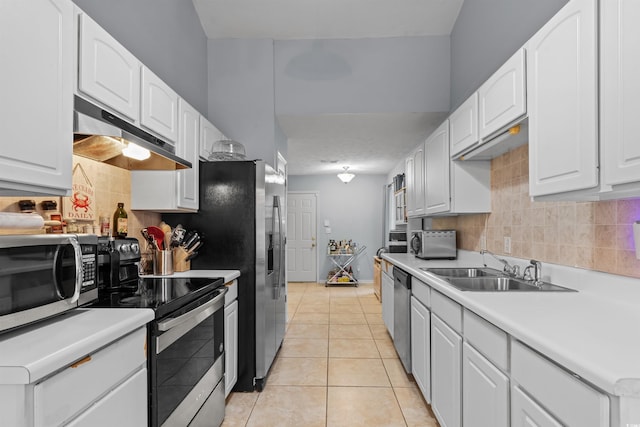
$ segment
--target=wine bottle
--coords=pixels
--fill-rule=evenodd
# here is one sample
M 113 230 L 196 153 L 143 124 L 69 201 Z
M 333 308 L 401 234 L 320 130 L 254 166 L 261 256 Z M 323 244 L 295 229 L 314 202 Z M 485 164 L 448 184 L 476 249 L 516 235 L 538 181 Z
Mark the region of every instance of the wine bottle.
M 128 217 L 126 212 L 124 209 L 124 203 L 119 202 L 115 211 L 113 217 L 112 233 L 113 237 L 126 237 L 128 232 Z

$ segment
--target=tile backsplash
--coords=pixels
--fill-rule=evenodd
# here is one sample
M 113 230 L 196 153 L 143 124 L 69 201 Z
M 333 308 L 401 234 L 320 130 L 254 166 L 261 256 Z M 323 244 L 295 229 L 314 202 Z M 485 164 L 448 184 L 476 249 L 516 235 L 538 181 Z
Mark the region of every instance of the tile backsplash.
M 528 194 L 528 146 L 524 145 L 491 161 L 492 210 L 490 214 L 468 215 L 433 219 L 433 228 L 441 229 L 454 228 L 458 230 L 458 246 L 462 249 L 476 251 L 481 250 L 481 238 L 485 232 L 488 249 L 494 253 L 576 267 L 635 277 L 640 277 L 640 260 L 636 259 L 632 227 L 633 222 L 640 219 L 640 199 L 634 199 L 594 202 L 532 202 Z M 511 237 L 511 253 L 506 255 L 504 248 L 504 237 Z
M 106 164 L 73 155 L 73 165 L 80 164 L 86 173 L 89 180 L 94 185 L 96 206 L 94 206 L 96 215 L 95 221 L 89 222 L 76 222 L 80 226 L 88 224 L 93 225 L 98 225 L 98 217 L 103 213 L 109 217 L 111 222 L 118 202 L 123 202 L 128 215 L 129 229 L 128 236 L 135 237 L 141 239 L 140 230 L 149 225 L 158 225 L 161 220 L 160 213 L 141 211 L 131 211 L 131 177 L 129 171 Z M 41 202 L 45 200 L 55 200 L 58 204 L 58 209 L 62 210 L 62 198 L 53 196 L 41 197 L 24 196 L 22 197 L 0 197 L 0 211 L 7 212 L 19 212 L 18 201 L 24 199 L 35 200 L 38 213 L 43 214 Z

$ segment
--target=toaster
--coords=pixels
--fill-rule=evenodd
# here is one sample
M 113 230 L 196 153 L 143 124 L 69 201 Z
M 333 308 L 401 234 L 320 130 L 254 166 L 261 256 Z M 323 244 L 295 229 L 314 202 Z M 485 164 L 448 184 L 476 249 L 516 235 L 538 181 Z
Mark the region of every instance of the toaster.
M 457 255 L 456 236 L 456 230 L 419 230 L 411 232 L 410 248 L 412 253 L 418 258 L 425 259 L 456 259 Z

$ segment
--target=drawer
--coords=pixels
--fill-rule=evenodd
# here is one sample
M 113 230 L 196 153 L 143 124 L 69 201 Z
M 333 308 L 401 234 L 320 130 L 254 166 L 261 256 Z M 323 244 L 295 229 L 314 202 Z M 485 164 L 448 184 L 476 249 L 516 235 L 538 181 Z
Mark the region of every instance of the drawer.
M 511 348 L 511 374 L 512 380 L 520 385 L 522 389 L 564 425 L 586 427 L 600 427 L 609 425 L 609 401 L 606 395 L 602 394 L 562 368 L 553 363 L 516 340 L 513 340 Z
M 431 288 L 425 283 L 421 281 L 415 277 L 412 277 L 412 282 L 411 284 L 412 288 L 411 292 L 414 297 L 421 302 L 424 306 L 429 307 L 431 306 Z
M 474 313 L 464 309 L 463 317 L 464 325 L 464 338 L 477 350 L 499 368 L 504 371 L 508 371 L 508 335 L 503 331 Z
M 462 306 L 449 298 L 434 290 L 431 293 L 431 311 L 439 317 L 458 333 L 462 333 Z
M 34 386 L 34 399 L 35 427 L 59 425 L 115 387 L 142 366 L 146 366 L 146 327 L 142 327 L 108 346 L 66 368 L 57 374 L 39 383 Z
M 232 280 L 232 281 L 225 283 L 226 289 L 227 287 L 227 292 L 225 295 L 225 301 L 224 305 L 227 306 L 235 300 L 237 299 L 238 293 L 238 284 L 237 279 Z

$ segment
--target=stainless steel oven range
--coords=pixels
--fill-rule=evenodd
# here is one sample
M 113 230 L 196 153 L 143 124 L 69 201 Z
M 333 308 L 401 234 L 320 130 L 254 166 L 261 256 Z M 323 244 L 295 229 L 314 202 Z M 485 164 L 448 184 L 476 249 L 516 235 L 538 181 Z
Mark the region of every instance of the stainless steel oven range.
M 155 311 L 155 320 L 148 325 L 149 421 L 149 426 L 201 426 L 216 427 L 222 423 L 224 416 L 224 295 L 227 290 L 222 279 L 186 278 L 139 278 L 138 289 L 101 289 L 99 301 L 93 307 L 117 307 L 150 308 Z

